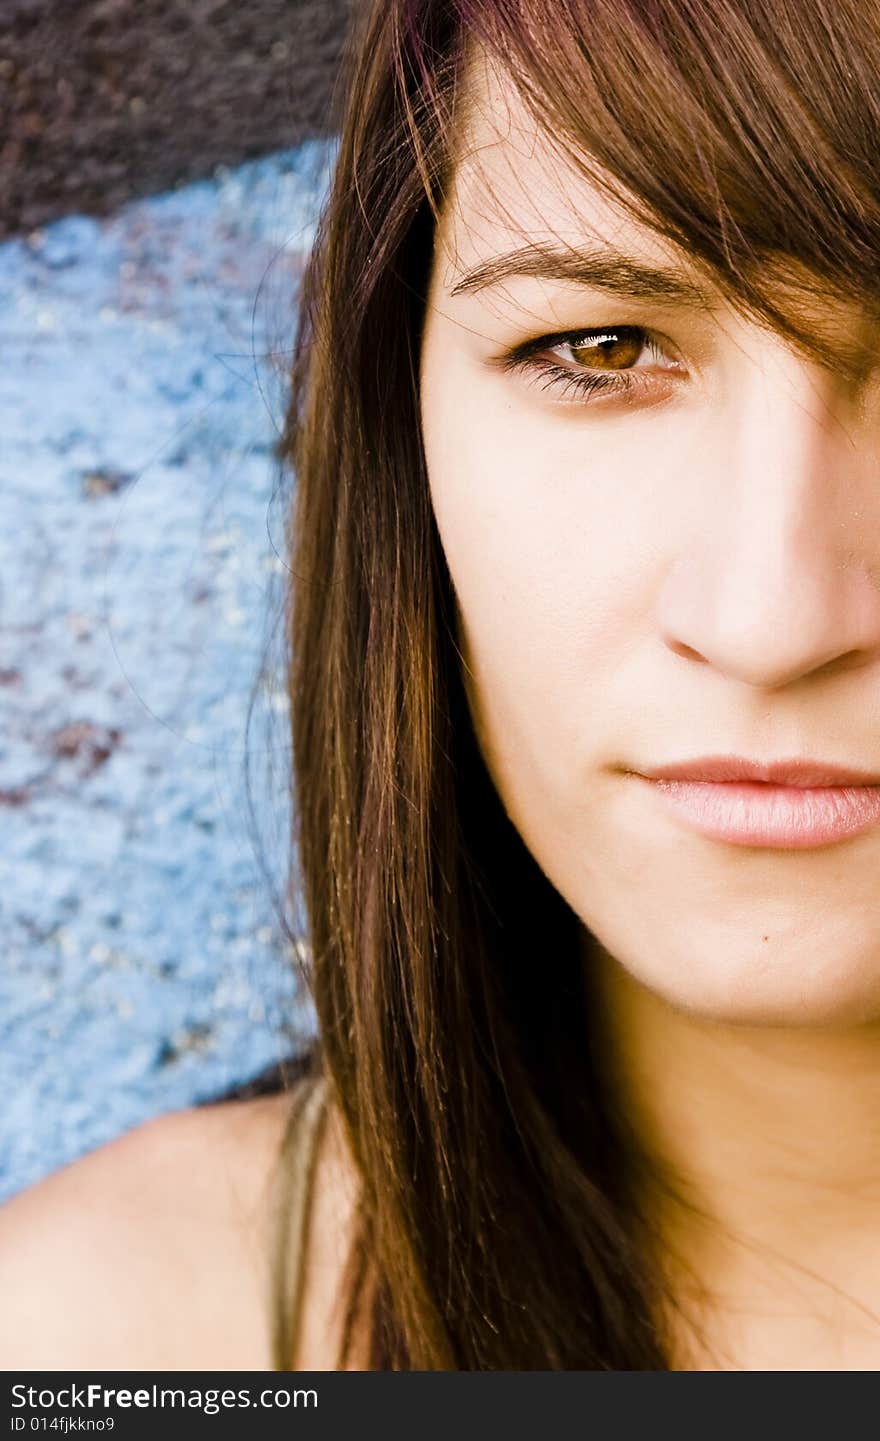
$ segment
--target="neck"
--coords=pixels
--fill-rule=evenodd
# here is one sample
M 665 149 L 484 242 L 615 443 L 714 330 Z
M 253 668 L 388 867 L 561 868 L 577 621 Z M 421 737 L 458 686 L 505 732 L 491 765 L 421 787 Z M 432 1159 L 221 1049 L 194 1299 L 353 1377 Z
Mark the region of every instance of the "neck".
M 619 1115 L 650 1162 L 639 1201 L 670 1284 L 685 1307 L 700 1298 L 700 1326 L 734 1362 L 734 1369 L 777 1369 L 770 1357 L 788 1358 L 782 1369 L 855 1369 L 880 1367 L 880 1064 L 880 1022 L 848 1029 L 824 1030 L 730 1025 L 682 1012 L 637 982 L 592 939 L 587 970 L 603 1036 L 603 1065 Z M 831 1363 L 845 1354 L 846 1366 Z

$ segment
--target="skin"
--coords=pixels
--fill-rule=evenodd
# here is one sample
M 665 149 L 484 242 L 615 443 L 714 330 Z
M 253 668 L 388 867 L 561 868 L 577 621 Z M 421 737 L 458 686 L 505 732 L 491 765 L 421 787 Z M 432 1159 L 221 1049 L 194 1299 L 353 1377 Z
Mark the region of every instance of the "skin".
M 880 829 L 811 851 L 736 846 L 703 838 L 665 812 L 652 788 L 626 772 L 717 751 L 768 759 L 802 755 L 880 770 L 880 505 L 878 348 L 864 315 L 827 304 L 816 318 L 867 357 L 858 386 L 800 357 L 778 337 L 716 300 L 707 307 L 649 303 L 568 281 L 520 277 L 454 294 L 467 273 L 513 248 L 561 239 L 578 249 L 604 245 L 693 274 L 687 258 L 634 219 L 556 153 L 502 77 L 477 63 L 469 79 L 473 99 L 437 236 L 422 351 L 421 408 L 432 503 L 457 599 L 460 637 L 474 724 L 503 805 L 546 875 L 583 921 L 585 976 L 602 1015 L 618 1092 L 644 1146 L 677 1177 L 705 1218 L 671 1203 L 655 1208 L 661 1248 L 686 1302 L 702 1286 L 705 1351 L 678 1340 L 692 1367 L 874 1368 L 880 1364 L 880 910 L 876 898 Z M 611 325 L 639 326 L 657 338 L 662 354 L 617 347 L 616 369 L 636 368 L 642 387 L 630 401 L 601 394 L 570 400 L 534 375 L 500 369 L 498 358 L 539 336 Z M 564 349 L 549 356 L 571 374 L 597 368 L 596 351 Z
M 145 1123 L 18 1194 L 0 1208 L 0 1354 L 7 1369 L 74 1370 L 264 1371 L 272 1368 L 268 1299 L 276 1163 L 290 1102 L 285 1095 L 179 1111 Z M 334 1370 L 341 1330 L 340 1279 L 350 1237 L 356 1193 L 353 1164 L 336 1117 L 332 1113 L 319 1149 L 306 1251 L 301 1332 L 292 1370 Z M 365 1368 L 365 1337 L 357 1335 L 349 1370 Z
M 146 1369 L 259 1368 L 267 1364 L 269 1336 L 262 1296 L 269 1215 L 267 1202 L 271 1157 L 281 1135 L 278 1103 L 262 1100 L 171 1114 L 138 1127 L 14 1197 L 0 1209 L 0 1351 L 7 1367 L 26 1369 L 142 1368 Z

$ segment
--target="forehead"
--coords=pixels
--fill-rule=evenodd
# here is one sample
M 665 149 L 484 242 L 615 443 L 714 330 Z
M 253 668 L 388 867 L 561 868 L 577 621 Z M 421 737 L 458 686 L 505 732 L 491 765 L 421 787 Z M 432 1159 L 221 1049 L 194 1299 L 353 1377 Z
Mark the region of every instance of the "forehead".
M 464 68 L 450 182 L 436 237 L 444 258 L 444 282 L 453 285 L 456 275 L 493 253 L 525 244 L 569 244 L 574 248 L 602 245 L 621 250 L 638 259 L 698 275 L 684 253 L 636 218 L 608 192 L 615 183 L 584 153 L 582 167 L 566 154 L 550 130 L 534 117 L 511 79 L 480 50 L 475 50 Z
M 639 272 L 663 272 L 662 290 L 669 296 L 680 276 L 682 296 L 719 316 L 741 311 L 748 321 L 755 317 L 734 290 L 721 290 L 718 277 L 642 219 L 643 207 L 585 151 L 568 154 L 550 128 L 535 118 L 510 77 L 480 49 L 473 50 L 463 70 L 450 180 L 435 237 L 433 280 L 451 294 L 460 278 L 481 269 L 496 256 L 523 252 L 523 247 L 546 247 L 558 257 L 561 248 L 577 256 L 606 250 L 633 259 Z M 778 250 L 755 255 L 765 294 L 815 336 L 847 374 L 861 379 L 876 369 L 880 338 L 880 298 L 873 299 L 852 286 L 838 293 L 785 252 Z M 625 276 L 622 288 L 609 282 L 606 288 L 636 294 L 639 288 Z M 619 198 L 625 194 L 635 214 Z

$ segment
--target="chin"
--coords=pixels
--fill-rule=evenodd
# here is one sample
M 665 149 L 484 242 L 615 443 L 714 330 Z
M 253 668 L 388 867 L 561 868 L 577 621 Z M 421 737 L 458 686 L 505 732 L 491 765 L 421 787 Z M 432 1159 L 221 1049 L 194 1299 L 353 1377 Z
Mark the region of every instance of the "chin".
M 784 941 L 728 935 L 721 944 L 718 936 L 703 935 L 701 945 L 691 947 L 680 937 L 655 937 L 653 948 L 633 950 L 625 941 L 615 948 L 609 936 L 593 944 L 594 953 L 603 956 L 624 983 L 660 1000 L 679 1013 L 709 1024 L 794 1029 L 838 1029 L 880 1023 L 880 936 L 875 947 L 849 939 L 848 947 L 839 939 L 834 945 L 826 932 L 808 939 L 787 936 Z
M 730 1025 L 785 1028 L 847 1028 L 880 1021 L 880 985 L 876 976 L 866 976 L 859 966 L 828 960 L 820 967 L 811 964 L 813 958 L 790 953 L 785 963 L 750 964 L 739 959 L 726 965 L 721 957 L 712 972 L 701 976 L 692 970 L 686 981 L 660 976 L 645 976 L 643 983 L 654 988 L 670 1005 L 704 1021 Z
M 800 1029 L 845 1029 L 880 1021 L 880 996 L 873 990 L 867 994 L 863 986 L 826 986 L 780 982 L 768 982 L 766 977 L 745 975 L 736 976 L 725 987 L 710 983 L 703 987 L 666 987 L 663 997 L 675 1009 L 706 1022 L 745 1027 Z

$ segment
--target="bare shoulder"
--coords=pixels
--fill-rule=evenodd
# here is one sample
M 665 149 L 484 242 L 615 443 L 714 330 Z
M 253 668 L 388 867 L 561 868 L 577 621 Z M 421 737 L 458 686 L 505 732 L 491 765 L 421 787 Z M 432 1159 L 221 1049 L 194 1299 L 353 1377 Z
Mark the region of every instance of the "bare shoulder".
M 10 1369 L 267 1369 L 271 1367 L 268 1299 L 275 1169 L 291 1101 L 287 1094 L 184 1110 L 145 1123 L 65 1167 L 0 1206 L 0 1353 Z

